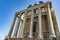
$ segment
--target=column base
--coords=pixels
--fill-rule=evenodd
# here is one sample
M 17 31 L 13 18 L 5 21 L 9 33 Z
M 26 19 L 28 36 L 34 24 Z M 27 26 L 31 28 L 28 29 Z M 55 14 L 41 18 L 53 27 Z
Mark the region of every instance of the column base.
M 9 40 L 12 39 L 8 36 L 6 36 L 5 40 Z
M 19 38 L 25 38 L 22 36 L 18 36 L 20 37 L 16 37 Z
M 32 36 L 28 36 L 30 38 L 34 38 Z
M 36 38 L 39 40 L 43 40 L 43 39 L 42 35 L 41 37 Z
M 10 37 L 13 38 L 18 38 L 16 36 L 12 36 L 14 37 Z
M 56 38 L 56 36 L 54 35 L 50 35 L 50 38 Z
M 48 39 L 50 40 L 56 40 L 56 38 L 52 38 L 54 37 L 50 38 Z
M 10 39 L 12 37 L 6 36 L 6 39 Z
M 44 40 L 42 39 L 36 39 L 39 40 Z

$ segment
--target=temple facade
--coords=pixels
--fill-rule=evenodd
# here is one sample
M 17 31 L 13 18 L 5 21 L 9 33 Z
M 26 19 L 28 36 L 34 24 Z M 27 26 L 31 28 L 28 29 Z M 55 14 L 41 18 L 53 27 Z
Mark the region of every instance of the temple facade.
M 11 26 L 8 34 L 6 38 L 4 39 L 7 40 L 58 40 L 58 34 L 59 32 L 57 23 L 55 13 L 53 9 L 52 8 L 52 3 L 49 1 L 46 2 L 40 1 L 39 4 L 34 4 L 33 6 L 31 5 L 28 6 L 27 9 L 21 10 L 20 12 L 16 12 Z M 16 22 L 16 21 L 17 21 L 18 22 Z M 15 25 L 16 24 L 16 27 Z

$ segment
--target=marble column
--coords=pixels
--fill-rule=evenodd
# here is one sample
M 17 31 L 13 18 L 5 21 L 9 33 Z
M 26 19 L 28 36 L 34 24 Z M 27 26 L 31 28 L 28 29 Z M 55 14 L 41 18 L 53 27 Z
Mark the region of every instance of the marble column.
M 23 22 L 22 31 L 22 39 L 24 36 L 23 37 L 24 34 L 24 30 L 26 19 L 26 12 L 23 18 Z
M 26 18 L 26 14 L 24 13 L 25 14 L 23 18 L 22 26 L 20 27 L 21 33 L 20 34 L 20 38 L 23 38 L 24 37 L 23 33 L 24 35 L 24 30 Z
M 18 31 L 20 22 L 20 15 L 18 15 L 18 18 L 16 27 L 14 33 L 13 38 L 17 38 Z
M 39 29 L 38 38 L 39 40 L 43 40 L 43 36 L 42 29 L 42 17 L 41 13 L 42 15 L 41 10 L 39 7 L 38 12 L 38 17 Z
M 23 36 L 24 32 L 23 34 L 25 24 L 26 18 L 26 12 L 23 14 L 25 14 L 22 22 L 22 19 L 20 22 L 20 26 L 19 29 L 20 27 L 18 38 L 23 38 Z
M 33 19 L 34 13 L 32 9 L 31 13 L 31 17 L 30 28 L 30 32 L 29 30 L 30 34 L 29 32 L 29 38 L 32 38 L 33 36 L 32 29 L 33 31 Z
M 12 38 L 11 37 L 13 30 L 15 23 L 17 15 L 18 14 L 15 14 L 14 19 L 12 23 L 11 27 L 8 34 L 8 38 Z
M 48 15 L 49 23 L 50 31 L 49 29 L 50 33 L 50 38 L 53 39 L 51 38 L 56 38 L 55 31 L 54 30 L 52 18 L 51 13 L 51 11 L 49 3 L 48 4 Z
M 18 35 L 17 37 L 20 38 L 22 38 L 22 20 L 20 20 L 20 23 Z

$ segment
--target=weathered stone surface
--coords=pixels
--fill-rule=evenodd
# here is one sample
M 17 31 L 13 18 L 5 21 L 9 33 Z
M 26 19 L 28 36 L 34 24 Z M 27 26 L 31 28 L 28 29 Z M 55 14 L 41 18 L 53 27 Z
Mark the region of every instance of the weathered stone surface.
M 28 9 L 25 10 L 22 10 L 23 11 L 17 12 L 18 15 L 20 15 L 19 17 L 17 16 L 17 18 L 20 18 L 20 20 L 22 22 L 21 25 L 19 26 L 20 27 L 20 29 L 17 29 L 18 30 L 18 32 L 16 31 L 17 33 L 16 33 L 17 35 L 15 35 L 16 37 L 14 39 L 12 34 L 12 30 L 11 30 L 11 36 L 9 32 L 9 36 L 8 37 L 10 36 L 10 38 L 7 38 L 5 40 L 40 40 L 40 39 L 43 39 L 43 40 L 50 40 L 51 37 L 49 36 L 52 35 L 51 33 L 53 33 L 53 35 L 56 34 L 57 37 L 53 39 L 53 37 L 52 37 L 53 40 L 60 40 L 60 33 L 58 34 L 58 36 L 57 36 L 57 32 L 59 32 L 59 30 L 58 30 L 57 21 L 56 21 L 56 16 L 55 16 L 55 13 L 54 10 L 51 10 L 52 8 L 51 7 L 49 11 L 47 5 L 49 3 L 50 6 L 53 6 L 51 5 L 51 2 L 46 2 L 45 4 L 44 2 L 41 2 L 41 4 L 36 4 L 35 6 L 31 6 L 31 5 L 28 7 Z M 21 15 L 26 14 L 26 20 L 23 22 L 24 19 L 25 18 L 21 19 Z M 48 11 L 51 13 L 51 19 L 49 19 Z M 22 38 L 20 38 L 21 37 L 21 35 L 20 36 L 18 34 L 19 31 L 21 32 L 21 34 L 24 34 L 22 35 Z M 31 19 L 32 17 L 31 15 L 34 13 L 34 15 L 33 15 L 33 19 Z M 32 35 L 30 35 L 30 36 L 32 36 L 31 38 L 29 38 L 29 34 L 32 34 Z M 24 22 L 24 27 L 20 26 L 23 25 Z M 31 26 L 32 25 L 32 30 L 30 28 Z M 49 22 L 52 22 L 52 24 L 49 23 Z M 53 25 L 53 28 L 50 26 Z M 38 14 L 42 14 L 39 16 Z M 31 14 L 31 12 L 33 13 Z M 31 24 L 33 22 L 33 24 Z M 39 29 L 41 29 L 40 31 Z M 41 34 L 40 36 L 39 34 Z M 49 21 L 52 20 L 52 21 Z M 38 9 L 40 9 L 38 10 Z M 32 11 L 32 10 L 34 10 Z M 39 11 L 39 10 L 41 10 Z M 40 11 L 42 11 L 40 12 Z M 41 24 L 40 23 L 41 22 Z M 39 28 L 39 27 L 41 27 Z M 53 31 L 53 30 L 55 30 Z M 30 32 L 30 31 L 32 31 Z M 54 32 L 56 32 L 54 33 Z M 41 36 L 42 35 L 42 37 Z M 51 11 L 50 10 L 51 10 Z M 16 15 L 16 14 L 15 14 Z M 39 17 L 40 17 L 40 18 Z M 40 20 L 41 19 L 41 20 Z M 31 24 L 31 25 L 30 25 Z M 15 30 L 16 30 L 16 29 Z M 52 29 L 52 30 L 51 30 Z M 32 33 L 31 33 L 32 32 Z M 18 36 L 18 37 L 17 37 Z

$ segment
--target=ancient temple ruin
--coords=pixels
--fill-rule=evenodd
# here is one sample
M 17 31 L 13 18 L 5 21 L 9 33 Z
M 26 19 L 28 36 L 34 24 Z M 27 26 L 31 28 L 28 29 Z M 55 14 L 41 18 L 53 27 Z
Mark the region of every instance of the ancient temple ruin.
M 7 40 L 58 40 L 58 34 L 59 32 L 57 23 L 55 13 L 53 9 L 52 8 L 52 2 L 48 1 L 46 2 L 40 1 L 39 4 L 34 4 L 33 6 L 31 5 L 28 6 L 27 9 L 21 10 L 20 12 L 16 12 L 15 16 L 14 17 L 13 21 L 8 34 L 6 38 L 4 39 Z M 16 19 L 18 19 L 16 24 L 16 28 L 14 25 L 15 25 Z M 13 30 L 14 32 L 12 36 L 12 34 Z M 15 31 L 14 28 L 14 26 L 15 27 Z

